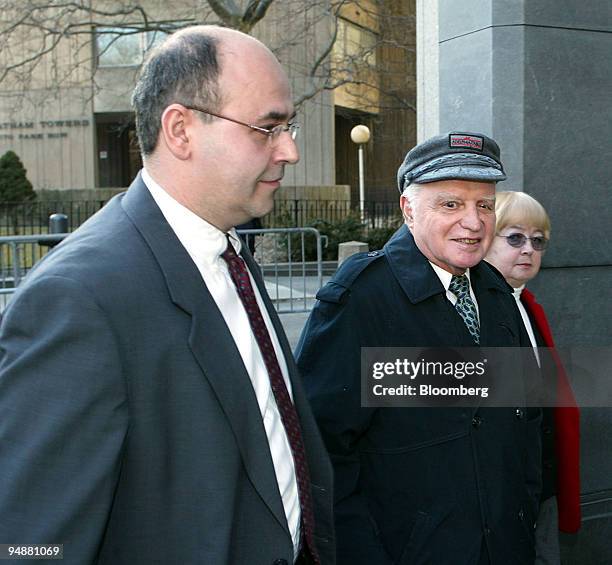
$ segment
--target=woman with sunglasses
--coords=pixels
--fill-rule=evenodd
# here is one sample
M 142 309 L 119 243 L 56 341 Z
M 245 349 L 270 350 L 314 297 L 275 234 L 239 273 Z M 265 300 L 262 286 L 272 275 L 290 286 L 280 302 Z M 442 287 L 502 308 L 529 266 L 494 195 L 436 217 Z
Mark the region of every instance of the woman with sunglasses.
M 580 528 L 579 485 L 579 414 L 563 367 L 554 351 L 551 356 L 554 361 L 558 380 L 557 391 L 565 396 L 562 407 L 545 409 L 542 427 L 543 469 L 543 489 L 536 531 L 536 564 L 560 564 L 558 529 L 572 534 Z M 543 206 L 530 195 L 520 192 L 499 192 L 496 198 L 496 236 L 485 259 L 498 269 L 512 288 L 525 325 L 540 364 L 542 356 L 538 356 L 537 347 L 553 348 L 554 344 L 546 316 L 532 293 L 524 285 L 538 274 L 543 254 L 548 244 L 550 233 L 550 220 Z

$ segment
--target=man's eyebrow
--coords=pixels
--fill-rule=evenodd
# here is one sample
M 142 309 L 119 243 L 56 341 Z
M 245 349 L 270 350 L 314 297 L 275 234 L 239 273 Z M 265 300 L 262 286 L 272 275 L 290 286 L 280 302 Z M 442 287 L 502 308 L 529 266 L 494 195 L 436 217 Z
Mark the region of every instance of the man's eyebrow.
M 436 193 L 435 200 L 438 202 L 451 199 L 452 200 L 459 200 L 463 199 L 461 198 L 455 194 L 446 192 L 442 192 L 437 194 Z
M 282 122 L 285 121 L 289 121 L 294 120 L 297 114 L 295 111 L 289 116 L 286 112 L 271 111 L 259 118 L 261 120 L 270 120 Z
M 453 193 L 449 192 L 439 192 L 436 196 L 436 198 L 445 199 L 454 199 L 461 200 L 464 198 L 463 197 Z M 488 200 L 495 201 L 495 196 L 483 196 L 479 199 L 482 200 Z

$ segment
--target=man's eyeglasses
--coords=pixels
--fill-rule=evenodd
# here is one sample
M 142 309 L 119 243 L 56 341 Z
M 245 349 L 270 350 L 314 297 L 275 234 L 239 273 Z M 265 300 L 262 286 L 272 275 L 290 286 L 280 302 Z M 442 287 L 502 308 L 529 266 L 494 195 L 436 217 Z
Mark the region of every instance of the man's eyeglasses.
M 276 142 L 282 133 L 287 132 L 290 134 L 292 140 L 295 140 L 300 126 L 296 123 L 280 124 L 270 128 L 266 128 L 247 123 L 231 118 L 192 106 L 185 105 L 185 108 L 236 123 L 249 128 L 267 136 L 272 142 Z
M 509 245 L 515 248 L 520 248 L 524 246 L 527 240 L 531 241 L 532 248 L 536 251 L 542 251 L 546 249 L 548 245 L 548 240 L 543 236 L 528 237 L 521 233 L 513 233 L 506 236 L 498 235 L 498 237 L 504 237 Z

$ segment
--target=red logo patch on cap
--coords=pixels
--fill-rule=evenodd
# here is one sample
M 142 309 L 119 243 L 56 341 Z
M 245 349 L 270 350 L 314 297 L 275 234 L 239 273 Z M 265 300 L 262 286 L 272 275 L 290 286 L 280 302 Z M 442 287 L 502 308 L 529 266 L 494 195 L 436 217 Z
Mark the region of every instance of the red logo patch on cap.
M 465 148 L 474 149 L 479 151 L 483 151 L 483 146 L 484 140 L 482 137 L 469 135 L 455 134 L 451 134 L 449 137 L 449 146 L 452 148 Z

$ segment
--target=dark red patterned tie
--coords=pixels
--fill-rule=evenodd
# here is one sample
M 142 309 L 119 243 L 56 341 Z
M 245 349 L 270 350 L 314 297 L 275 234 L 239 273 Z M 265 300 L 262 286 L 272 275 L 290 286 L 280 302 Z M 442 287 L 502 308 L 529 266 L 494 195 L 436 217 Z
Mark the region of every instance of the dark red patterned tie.
M 288 438 L 292 453 L 295 467 L 304 536 L 308 550 L 315 564 L 319 565 L 320 561 L 314 542 L 314 515 L 310 492 L 310 481 L 302 435 L 297 413 L 289 395 L 268 330 L 264 321 L 253 290 L 247 268 L 242 258 L 237 255 L 229 239 L 227 248 L 221 256 L 228 264 L 230 274 L 248 316 L 250 324 L 263 358 L 268 373 L 271 386 L 282 421 Z

